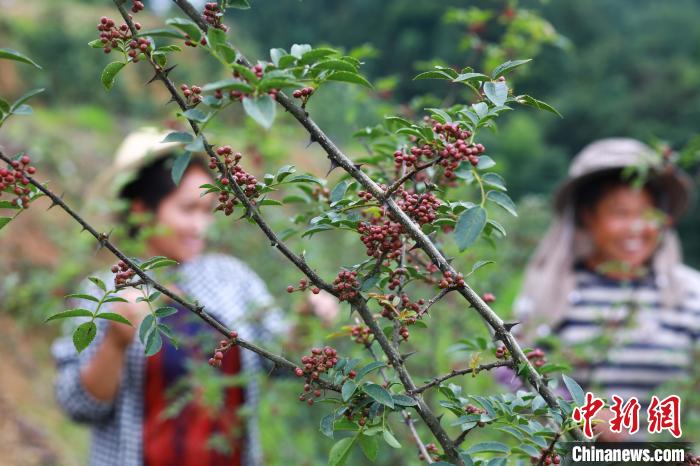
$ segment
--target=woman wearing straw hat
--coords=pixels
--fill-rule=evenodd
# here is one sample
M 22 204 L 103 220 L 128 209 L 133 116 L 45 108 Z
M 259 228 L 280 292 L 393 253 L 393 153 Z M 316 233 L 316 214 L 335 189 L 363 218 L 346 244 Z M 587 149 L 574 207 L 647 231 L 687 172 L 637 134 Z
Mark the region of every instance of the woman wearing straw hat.
M 218 371 L 211 370 L 205 363 L 219 336 L 202 321 L 184 309 L 164 319 L 181 342 L 177 348 L 167 341 L 155 356 L 145 357 L 143 344 L 133 334 L 149 308 L 144 302 L 136 303 L 137 290 L 131 289 L 121 293 L 129 302 L 105 303 L 101 309 L 121 313 L 133 323 L 134 327 L 99 319 L 97 337 L 86 350 L 78 355 L 69 336 L 58 339 L 51 348 L 58 367 L 56 393 L 59 403 L 72 419 L 91 425 L 90 464 L 97 466 L 224 465 L 257 466 L 262 464 L 256 411 L 259 395 L 257 375 L 263 373 L 266 362 L 253 353 L 233 347 L 226 354 Z M 281 312 L 275 307 L 263 281 L 245 264 L 226 254 L 206 254 L 204 236 L 212 219 L 216 198 L 211 195 L 200 196 L 200 185 L 213 182 L 204 156 L 194 156 L 177 186 L 172 180 L 171 167 L 179 144 L 162 142 L 166 133 L 148 127 L 129 135 L 118 149 L 113 167 L 95 182 L 93 192 L 114 190 L 128 204 L 128 212 L 150 213 L 155 232 L 146 239 L 147 256 L 165 256 L 178 261 L 170 286 L 202 304 L 211 315 L 230 328 L 235 328 L 241 337 L 269 346 L 272 340 L 290 329 Z M 203 366 L 211 374 L 230 376 L 219 380 L 218 403 L 214 408 L 203 401 L 203 389 L 191 375 Z M 312 296 L 311 308 L 325 321 L 333 320 L 338 312 L 336 302 L 321 294 Z M 98 296 L 100 290 L 89 282 L 81 292 Z M 244 376 L 244 384 L 231 384 L 231 376 Z M 115 278 L 109 274 L 100 274 L 107 284 Z M 97 304 L 81 300 L 80 307 L 86 307 Z
M 639 433 L 634 436 L 609 431 L 607 423 L 600 423 L 596 430 L 601 441 L 620 441 L 633 438 L 645 438 L 647 408 L 655 389 L 667 381 L 686 377 L 690 374 L 692 351 L 700 335 L 700 273 L 682 264 L 680 247 L 673 225 L 689 205 L 690 185 L 689 178 L 642 143 L 632 139 L 612 138 L 593 142 L 582 150 L 571 163 L 568 178 L 555 195 L 556 216 L 527 266 L 521 292 L 515 303 L 516 319 L 522 323 L 514 328 L 516 338 L 528 347 L 554 340 L 573 367 L 572 376 L 583 388 L 612 403 L 611 395 L 617 395 L 625 401 L 634 396 L 641 403 Z M 512 372 L 508 368 L 496 374 L 499 380 L 513 383 Z M 602 420 L 610 419 L 611 412 L 606 409 L 597 417 Z

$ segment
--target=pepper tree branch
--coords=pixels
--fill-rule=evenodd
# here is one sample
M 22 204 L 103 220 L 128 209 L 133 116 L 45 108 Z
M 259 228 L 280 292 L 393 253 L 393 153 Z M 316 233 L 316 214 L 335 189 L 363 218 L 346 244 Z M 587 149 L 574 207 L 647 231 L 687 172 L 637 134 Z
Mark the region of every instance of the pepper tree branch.
M 220 323 L 205 311 L 204 306 L 191 303 L 158 282 L 151 277 L 111 242 L 107 234 L 100 233 L 58 196 L 32 177 L 26 173 L 25 177 L 40 191 L 52 200 L 53 205 L 58 205 L 62 209 L 87 231 L 98 240 L 101 246 L 107 249 L 119 259 L 129 266 L 140 277 L 139 284 L 148 284 L 163 294 L 197 315 L 209 325 L 227 338 L 230 338 L 230 330 Z M 294 371 L 298 366 L 290 361 L 250 342 L 237 337 L 236 344 L 261 356 L 273 362 L 278 366 Z M 333 384 L 328 383 L 322 380 L 318 380 L 319 384 L 324 388 L 339 392 L 340 388 Z M 12 160 L 0 150 L 0 159 L 11 165 Z
M 264 221 L 253 204 L 232 177 L 229 185 L 233 191 L 236 198 L 244 204 L 249 215 L 271 241 L 272 245 L 276 248 L 305 274 L 316 285 L 337 297 L 338 293 L 333 286 L 324 281 L 299 257 L 295 254 L 280 240 Z M 366 305 L 366 300 L 359 295 L 351 304 L 358 311 L 365 322 L 371 329 L 385 352 L 391 352 L 390 360 L 399 373 L 403 384 L 407 391 L 415 387 L 397 351 L 388 340 L 374 320 L 372 315 Z M 459 466 L 463 463 L 447 434 L 434 414 L 419 395 L 416 399 L 418 404 L 416 409 L 443 447 L 450 460 Z M 165 83 L 173 98 L 183 111 L 187 109 L 185 102 L 180 98 L 174 85 L 169 79 L 166 72 L 149 57 L 147 58 L 153 68 L 158 79 Z M 195 134 L 201 137 L 206 153 L 211 157 L 218 160 L 212 148 L 196 123 L 188 119 Z M 113 0 L 134 36 L 138 33 L 126 10 L 123 5 L 123 0 Z
M 491 363 L 481 365 L 475 368 L 469 368 L 457 370 L 453 370 L 448 374 L 433 378 L 430 382 L 415 389 L 412 393 L 414 394 L 418 394 L 451 378 L 467 374 L 480 372 L 484 370 L 490 370 L 499 367 L 507 366 L 513 368 L 513 362 L 509 360 L 510 361 L 498 361 Z
M 443 272 L 457 273 L 437 247 L 420 228 L 396 203 L 385 191 L 345 155 L 309 116 L 305 109 L 298 106 L 283 93 L 279 92 L 276 100 L 307 130 L 312 140 L 319 143 L 331 161 L 345 170 L 379 201 L 386 205 L 387 209 L 403 227 L 406 233 L 430 258 L 437 267 Z M 503 320 L 492 310 L 470 286 L 466 284 L 457 288 L 460 293 L 488 324 L 505 345 L 516 363 L 525 365 L 525 380 L 541 395 L 550 408 L 557 410 L 566 418 L 566 415 L 558 403 L 555 396 L 531 363 L 527 358 L 522 349 L 509 330 L 505 328 Z M 205 33 L 209 26 L 200 16 L 195 8 L 186 0 L 173 0 Z M 586 440 L 582 432 L 577 428 L 570 432 L 576 440 Z M 237 50 L 237 62 L 250 67 L 250 62 Z

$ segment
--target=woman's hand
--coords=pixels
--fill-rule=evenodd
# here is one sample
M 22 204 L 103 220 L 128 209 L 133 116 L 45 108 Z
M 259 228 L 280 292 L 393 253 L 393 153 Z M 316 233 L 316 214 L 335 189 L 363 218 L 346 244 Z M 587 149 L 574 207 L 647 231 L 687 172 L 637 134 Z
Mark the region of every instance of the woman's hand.
M 308 300 L 309 308 L 310 306 L 312 312 L 322 320 L 324 324 L 329 325 L 335 321 L 339 313 L 340 307 L 337 298 L 330 294 L 322 290 L 319 294 L 310 294 Z
M 118 302 L 114 303 L 114 311 L 126 318 L 133 325 L 131 326 L 113 321 L 109 323 L 108 334 L 108 338 L 117 346 L 122 349 L 126 348 L 133 340 L 136 330 L 145 316 L 151 312 L 146 302 L 136 302 L 137 297 L 143 297 L 143 293 L 136 289 L 130 288 L 118 294 L 119 296 L 129 301 L 128 303 L 124 302 Z

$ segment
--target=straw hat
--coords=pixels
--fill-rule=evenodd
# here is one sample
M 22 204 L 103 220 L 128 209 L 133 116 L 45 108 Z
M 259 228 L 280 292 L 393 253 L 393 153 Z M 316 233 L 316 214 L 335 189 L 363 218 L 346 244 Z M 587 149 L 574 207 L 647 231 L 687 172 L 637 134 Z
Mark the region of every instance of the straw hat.
M 97 177 L 87 190 L 87 199 L 103 198 L 114 199 L 125 185 L 133 179 L 141 168 L 161 157 L 182 151 L 185 143 L 179 142 L 162 142 L 168 134 L 172 133 L 172 130 L 164 130 L 153 127 L 143 127 L 127 135 L 115 153 L 112 164 Z M 205 157 L 204 153 L 198 153 L 193 155 Z
M 670 164 L 664 164 L 661 156 L 657 154 L 648 146 L 636 140 L 627 138 L 609 138 L 596 141 L 588 145 L 575 157 L 570 166 L 568 177 L 557 190 L 555 197 L 555 208 L 561 214 L 571 202 L 578 188 L 598 175 L 606 171 L 614 171 L 630 167 L 645 167 L 649 169 L 649 179 L 658 184 L 665 196 L 665 209 L 676 221 L 687 208 L 690 202 L 692 184 L 689 176 Z

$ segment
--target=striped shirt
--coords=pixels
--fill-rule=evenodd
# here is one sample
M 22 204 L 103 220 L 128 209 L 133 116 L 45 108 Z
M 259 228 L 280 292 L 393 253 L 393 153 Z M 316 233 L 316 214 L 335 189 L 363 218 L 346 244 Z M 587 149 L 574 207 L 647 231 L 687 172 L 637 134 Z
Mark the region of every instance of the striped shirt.
M 116 398 L 109 403 L 93 397 L 81 383 L 80 370 L 91 360 L 100 344 L 108 321 L 97 318 L 98 331 L 94 341 L 80 355 L 75 351 L 71 337 L 72 329 L 81 322 L 72 318 L 67 324 L 65 335 L 53 343 L 52 353 L 57 365 L 55 392 L 58 403 L 73 420 L 90 425 L 92 436 L 88 463 L 93 466 L 143 466 L 143 453 L 144 398 L 146 359 L 143 346 L 137 336 L 127 349 L 121 382 Z M 242 338 L 270 347 L 271 342 L 287 330 L 287 325 L 279 309 L 274 307 L 272 299 L 263 282 L 250 268 L 233 257 L 221 254 L 206 254 L 177 266 L 177 287 L 204 306 L 207 311 L 224 324 L 236 330 Z M 266 360 L 249 351 L 242 351 L 241 356 L 242 372 L 248 375 L 244 394 L 249 414 L 246 418 L 245 466 L 259 466 L 263 464 L 257 415 L 259 396 L 259 377 L 269 366 Z M 88 280 L 80 292 L 101 296 L 101 291 Z M 75 305 L 86 308 L 95 304 L 89 301 L 81 301 Z M 108 284 L 112 279 L 109 274 L 98 274 Z M 103 311 L 112 311 L 111 304 L 103 304 Z
M 700 331 L 700 290 L 691 290 L 688 298 L 672 309 L 663 308 L 657 283 L 652 273 L 640 278 L 622 281 L 613 279 L 591 270 L 582 265 L 575 267 L 576 287 L 570 298 L 570 307 L 564 318 L 552 331 L 561 340 L 561 348 L 582 357 L 580 364 L 575 364 L 572 376 L 586 389 L 609 398 L 614 393 L 624 400 L 636 396 L 645 411 L 648 406 L 655 389 L 667 382 L 688 377 L 691 368 L 693 348 L 697 342 Z

